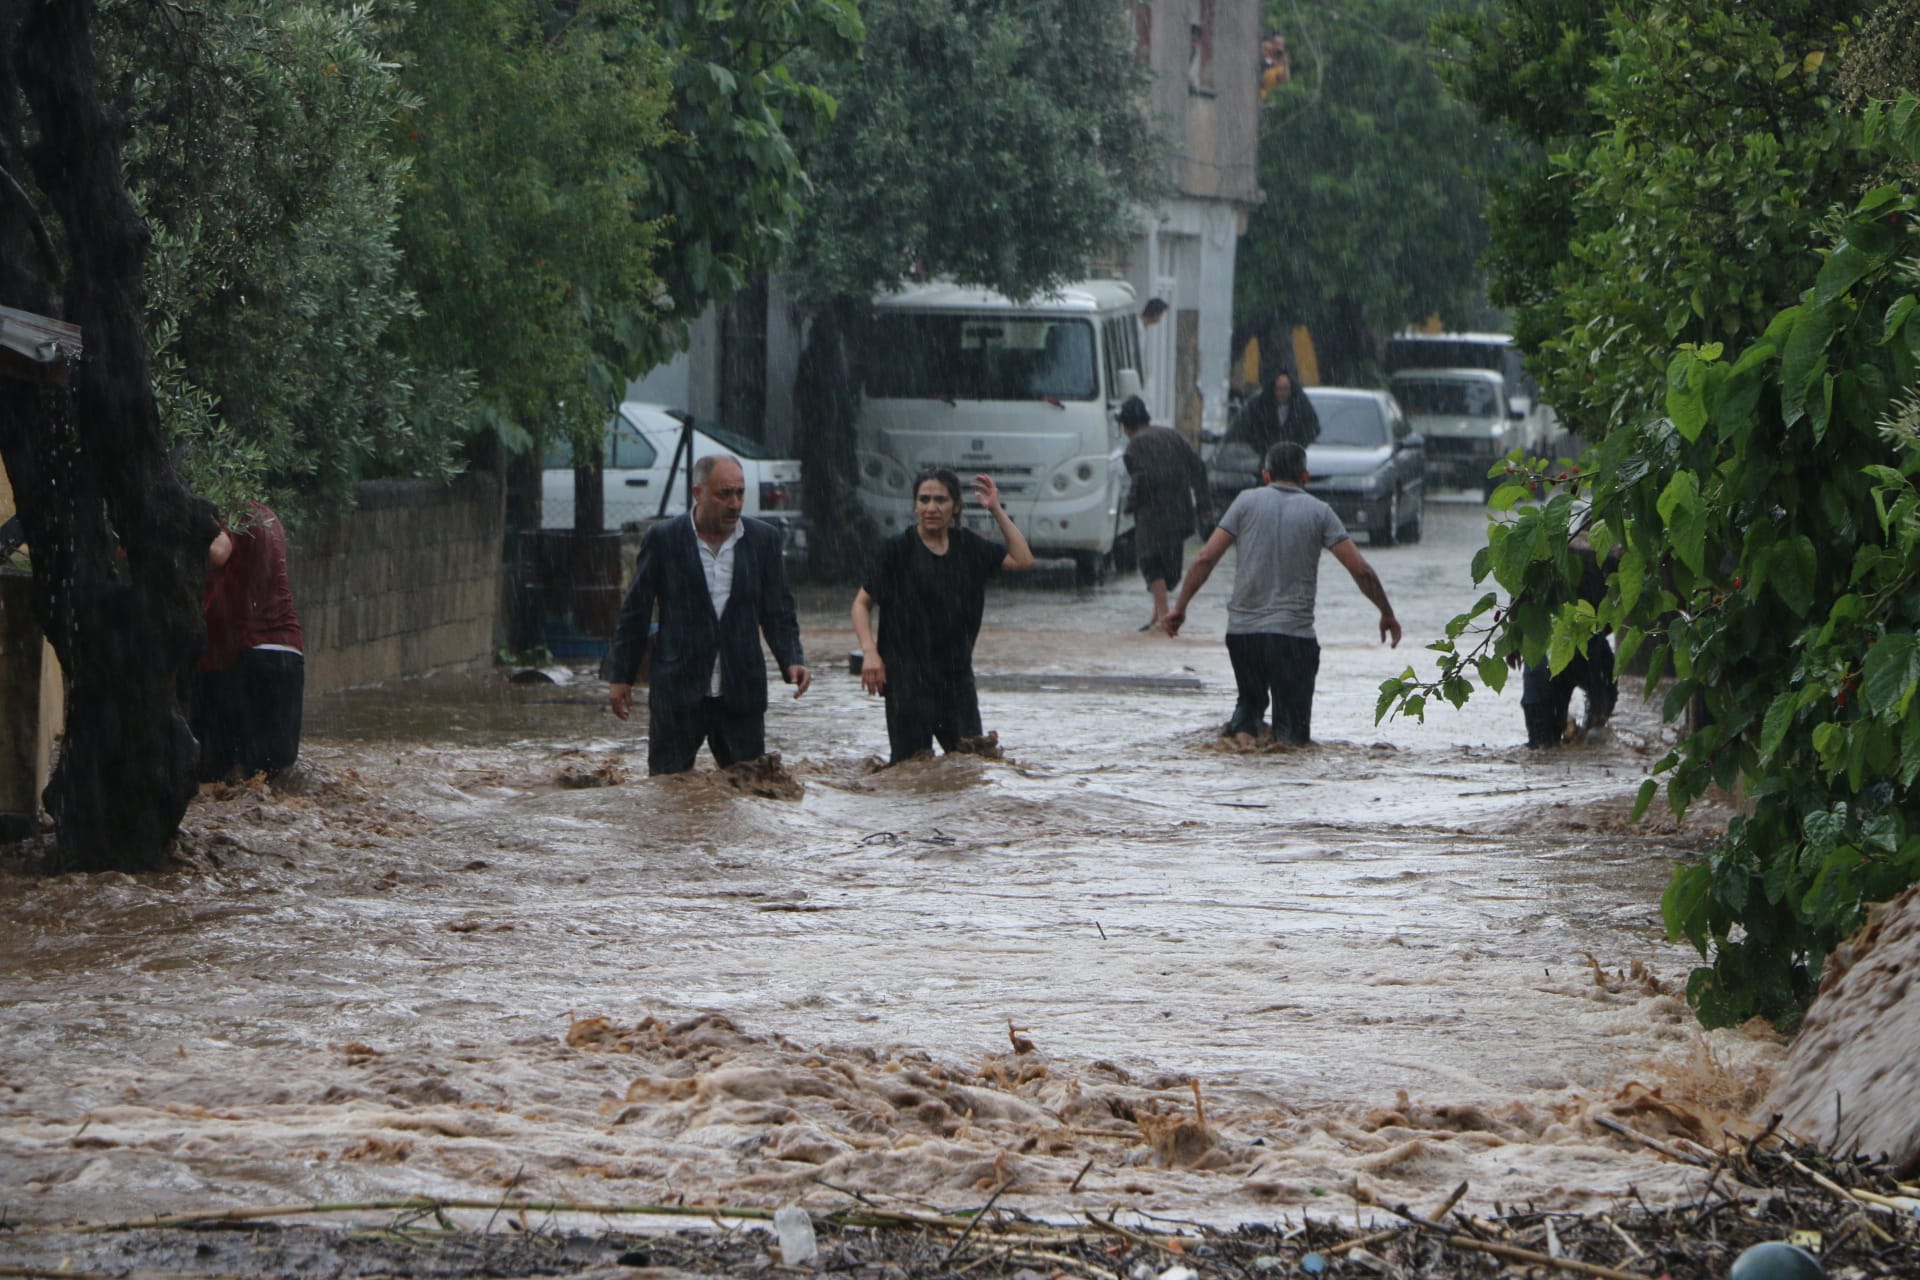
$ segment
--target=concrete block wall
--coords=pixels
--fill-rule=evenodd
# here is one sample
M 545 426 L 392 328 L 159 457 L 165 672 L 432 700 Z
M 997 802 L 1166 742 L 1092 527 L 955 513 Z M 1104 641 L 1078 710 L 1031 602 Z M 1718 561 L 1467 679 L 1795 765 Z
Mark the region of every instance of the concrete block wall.
M 449 484 L 420 481 L 378 481 L 362 484 L 356 511 L 301 528 L 290 536 L 289 575 L 305 638 L 307 694 L 313 695 L 490 659 L 495 651 L 500 607 L 503 513 L 498 481 L 488 474 L 469 474 Z

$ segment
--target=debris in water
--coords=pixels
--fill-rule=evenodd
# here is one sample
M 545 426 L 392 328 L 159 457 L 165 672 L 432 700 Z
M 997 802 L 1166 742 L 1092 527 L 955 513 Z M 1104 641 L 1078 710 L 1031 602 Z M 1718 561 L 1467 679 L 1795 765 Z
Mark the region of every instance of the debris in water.
M 816 1237 L 810 1214 L 801 1206 L 789 1205 L 775 1212 L 773 1222 L 783 1264 L 789 1266 L 806 1266 L 814 1262 L 818 1254 Z
M 964 737 L 959 740 L 952 754 L 968 754 L 990 759 L 1005 759 L 999 741 L 997 731 L 989 731 L 982 737 Z
M 599 761 L 574 759 L 563 765 L 555 780 L 559 787 L 570 790 L 609 787 L 623 784 L 628 776 L 624 765 L 615 760 Z
M 733 788 L 751 795 L 774 799 L 797 800 L 803 795 L 804 789 L 798 778 L 782 764 L 780 755 L 776 752 L 752 760 L 739 762 L 720 772 L 718 777 Z

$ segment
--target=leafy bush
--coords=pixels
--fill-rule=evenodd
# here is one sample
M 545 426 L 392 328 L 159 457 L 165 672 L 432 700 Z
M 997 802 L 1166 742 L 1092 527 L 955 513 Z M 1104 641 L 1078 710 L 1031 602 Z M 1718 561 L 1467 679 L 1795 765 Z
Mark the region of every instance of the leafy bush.
M 1432 695 L 1463 703 L 1475 674 L 1498 689 L 1509 653 L 1562 666 L 1593 634 L 1616 633 L 1621 665 L 1643 655 L 1649 696 L 1664 689 L 1662 717 L 1675 722 L 1696 704 L 1703 712 L 1655 769 L 1677 814 L 1713 786 L 1743 794 L 1746 808 L 1703 861 L 1677 869 L 1662 902 L 1670 935 L 1688 940 L 1711 962 L 1693 971 L 1687 995 L 1704 1023 L 1723 1026 L 1758 1014 L 1789 1026 L 1797 1020 L 1831 948 L 1861 923 L 1865 908 L 1920 878 L 1920 556 L 1920 405 L 1919 247 L 1910 186 L 1886 182 L 1825 221 L 1826 245 L 1808 287 L 1732 359 L 1720 344 L 1683 344 L 1666 365 L 1663 415 L 1616 426 L 1576 468 L 1514 458 L 1515 477 L 1493 496 L 1494 507 L 1512 511 L 1534 484 L 1559 488 L 1546 503 L 1493 526 L 1473 569 L 1510 595 L 1505 609 L 1491 593 L 1449 626 L 1434 680 L 1407 673 L 1383 686 L 1379 711 L 1421 714 Z M 1920 102 L 1905 96 L 1893 110 L 1870 109 L 1849 138 L 1863 172 L 1915 172 L 1920 162 Z M 1583 538 L 1599 556 L 1619 555 L 1599 604 L 1577 601 Z M 1652 778 L 1642 785 L 1636 817 L 1660 789 Z

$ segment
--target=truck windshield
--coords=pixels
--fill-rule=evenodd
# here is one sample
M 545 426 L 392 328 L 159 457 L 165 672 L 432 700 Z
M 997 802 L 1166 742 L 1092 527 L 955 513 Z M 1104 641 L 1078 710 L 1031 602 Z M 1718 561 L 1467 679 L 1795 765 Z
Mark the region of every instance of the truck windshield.
M 1394 380 L 1393 391 L 1405 411 L 1411 414 L 1484 417 L 1500 415 L 1496 390 L 1487 382 L 1479 380 L 1398 378 Z
M 1100 394 L 1093 325 L 1086 320 L 980 314 L 916 315 L 876 312 L 866 342 L 865 394 L 881 399 L 1058 400 L 1093 400 Z

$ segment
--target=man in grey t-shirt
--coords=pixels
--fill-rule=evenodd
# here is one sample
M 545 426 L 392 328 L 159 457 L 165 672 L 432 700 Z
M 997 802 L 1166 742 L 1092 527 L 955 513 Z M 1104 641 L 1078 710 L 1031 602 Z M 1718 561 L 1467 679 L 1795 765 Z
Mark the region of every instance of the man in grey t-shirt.
M 1187 606 L 1230 546 L 1238 546 L 1226 641 L 1239 692 L 1234 716 L 1223 732 L 1243 743 L 1252 743 L 1271 699 L 1273 737 L 1303 746 L 1310 741 L 1312 700 L 1320 653 L 1313 627 L 1319 554 L 1329 549 L 1380 613 L 1380 634 L 1396 648 L 1403 634 L 1379 580 L 1329 505 L 1303 491 L 1308 478 L 1305 447 L 1283 440 L 1266 454 L 1263 486 L 1244 491 L 1235 499 L 1189 570 L 1177 600 L 1164 620 L 1170 637 L 1184 624 Z

